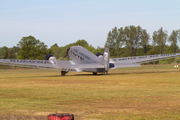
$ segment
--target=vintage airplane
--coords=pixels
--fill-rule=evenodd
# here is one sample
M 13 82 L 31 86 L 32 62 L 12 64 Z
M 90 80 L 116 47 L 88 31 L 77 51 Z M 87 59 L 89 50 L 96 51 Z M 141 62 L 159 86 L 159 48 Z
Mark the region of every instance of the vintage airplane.
M 5 65 L 9 65 L 34 68 L 60 70 L 63 77 L 68 72 L 91 72 L 95 75 L 98 73 L 105 73 L 107 76 L 109 69 L 111 69 L 123 67 L 136 67 L 141 66 L 142 63 L 146 63 L 156 61 L 173 58 L 178 57 L 180 57 L 180 53 L 164 54 L 153 55 L 139 56 L 130 57 L 116 58 L 109 59 L 110 53 L 109 54 L 109 50 L 106 46 L 104 52 L 104 54 L 100 53 L 96 55 L 95 55 L 83 47 L 81 46 L 73 46 L 68 49 L 67 50 L 67 56 L 69 57 L 69 61 L 59 61 L 51 54 L 47 55 L 44 60 L 29 60 L 9 59 L 0 59 L 0 64 Z

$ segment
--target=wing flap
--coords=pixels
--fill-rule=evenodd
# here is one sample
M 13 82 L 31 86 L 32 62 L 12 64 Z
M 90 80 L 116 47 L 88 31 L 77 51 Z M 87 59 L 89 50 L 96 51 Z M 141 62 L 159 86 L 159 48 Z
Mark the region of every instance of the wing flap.
M 126 64 L 118 63 L 112 63 L 114 64 L 114 68 L 111 69 L 113 69 L 117 68 L 130 67 L 140 67 L 142 65 L 138 63 L 136 64 L 130 63 L 132 64 L 124 63 Z

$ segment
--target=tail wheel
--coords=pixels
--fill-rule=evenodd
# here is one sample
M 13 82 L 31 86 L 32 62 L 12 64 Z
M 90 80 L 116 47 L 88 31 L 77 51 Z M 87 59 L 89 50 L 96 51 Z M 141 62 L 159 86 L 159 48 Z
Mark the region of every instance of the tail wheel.
M 105 75 L 108 75 L 108 71 L 105 71 Z

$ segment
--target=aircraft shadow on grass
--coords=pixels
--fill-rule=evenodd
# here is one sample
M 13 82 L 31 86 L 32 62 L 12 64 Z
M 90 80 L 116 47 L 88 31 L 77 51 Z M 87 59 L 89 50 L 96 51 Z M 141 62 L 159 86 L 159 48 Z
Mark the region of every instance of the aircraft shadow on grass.
M 142 71 L 144 72 L 140 71 L 142 72 L 127 72 L 123 73 L 125 72 L 121 73 L 122 72 L 114 73 L 109 73 L 108 76 L 109 76 L 113 75 L 111 76 L 118 75 L 124 75 L 139 74 L 145 74 L 158 73 L 156 74 L 160 73 L 164 73 L 175 72 L 180 72 L 180 71 Z M 75 76 L 73 77 L 80 76 L 86 76 L 86 77 L 90 76 L 93 77 L 91 76 L 97 77 L 98 76 L 102 76 L 105 74 L 99 74 L 95 75 L 91 74 L 73 74 L 69 75 L 66 76 L 70 76 Z M 42 77 L 64 77 L 60 75 L 48 75 L 46 76 L 36 76 L 22 77 L 20 78 L 34 78 L 39 77 L 37 78 Z M 18 76 L 17 78 L 19 78 Z

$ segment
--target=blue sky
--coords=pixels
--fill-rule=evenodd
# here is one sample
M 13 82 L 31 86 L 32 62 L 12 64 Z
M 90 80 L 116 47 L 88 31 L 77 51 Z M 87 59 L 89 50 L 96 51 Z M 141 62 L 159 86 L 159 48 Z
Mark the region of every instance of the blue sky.
M 49 47 L 56 43 L 60 46 L 64 46 L 71 43 L 75 42 L 80 39 L 84 39 L 90 44 L 96 48 L 97 46 L 104 47 L 107 37 L 108 32 L 112 30 L 115 26 L 118 28 L 132 25 L 136 26 L 140 26 L 144 29 L 152 36 L 153 32 L 158 30 L 161 26 L 165 30 L 167 30 L 169 35 L 171 34 L 172 30 L 180 29 L 180 0 L 0 0 L 0 47 L 6 46 L 11 47 L 16 46 L 23 36 L 24 37 L 31 35 L 43 42 Z

